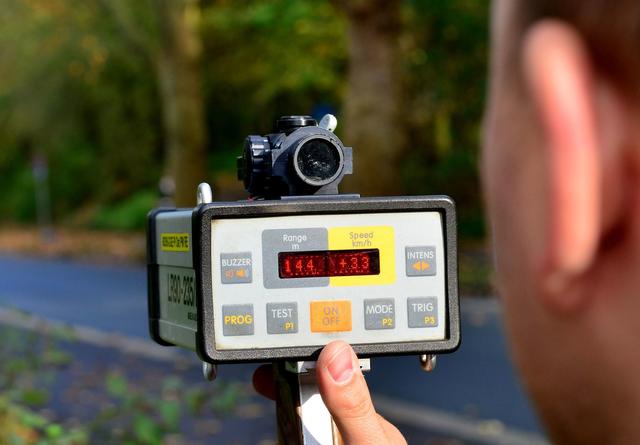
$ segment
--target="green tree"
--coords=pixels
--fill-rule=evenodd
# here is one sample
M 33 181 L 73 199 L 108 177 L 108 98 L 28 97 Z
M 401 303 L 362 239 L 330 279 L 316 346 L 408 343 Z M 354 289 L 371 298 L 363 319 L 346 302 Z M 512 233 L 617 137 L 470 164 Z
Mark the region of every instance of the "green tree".
M 206 179 L 205 132 L 200 60 L 201 54 L 201 45 L 199 28 L 201 11 L 198 0 L 153 0 L 159 19 L 160 47 L 156 59 L 160 95 L 162 99 L 166 153 L 165 173 L 175 181 L 175 202 L 177 206 L 194 206 L 197 185 Z
M 402 191 L 402 183 L 399 179 L 399 163 L 404 147 L 404 131 L 401 118 L 402 102 L 402 72 L 400 66 L 401 58 L 399 40 L 401 29 L 401 12 L 402 2 L 398 0 L 335 0 L 334 3 L 348 16 L 348 29 L 349 67 L 344 107 L 346 128 L 345 133 L 346 142 L 354 147 L 354 183 L 358 192 L 377 195 L 393 195 Z

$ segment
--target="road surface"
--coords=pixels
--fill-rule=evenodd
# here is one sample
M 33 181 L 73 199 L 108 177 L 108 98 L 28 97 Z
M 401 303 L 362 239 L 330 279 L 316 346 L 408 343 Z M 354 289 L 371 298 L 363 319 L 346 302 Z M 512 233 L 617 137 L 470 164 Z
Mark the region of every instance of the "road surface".
M 510 362 L 501 322 L 501 308 L 494 299 L 467 298 L 462 300 L 462 345 L 456 353 L 439 357 L 435 372 L 428 374 L 421 371 L 416 357 L 377 358 L 372 361 L 372 370 L 367 379 L 380 411 L 395 421 L 410 423 L 414 426 L 422 424 L 441 426 L 452 435 L 473 441 L 475 432 L 485 429 L 490 433 L 502 434 L 504 439 L 501 443 L 543 443 L 543 433 L 524 394 Z M 118 333 L 132 338 L 147 339 L 146 277 L 144 267 L 125 265 L 98 265 L 67 261 L 34 259 L 0 255 L 0 305 L 24 310 L 42 318 L 91 327 L 100 331 Z M 254 366 L 244 365 L 221 366 L 221 377 L 248 376 Z M 488 443 L 499 443 L 495 439 Z

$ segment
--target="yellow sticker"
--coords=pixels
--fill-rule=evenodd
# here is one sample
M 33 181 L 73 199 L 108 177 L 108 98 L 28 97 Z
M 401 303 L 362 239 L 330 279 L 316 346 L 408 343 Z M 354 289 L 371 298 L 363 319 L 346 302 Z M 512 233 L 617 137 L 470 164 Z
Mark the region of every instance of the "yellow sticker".
M 180 252 L 190 252 L 190 238 L 188 233 L 161 233 L 161 251 Z
M 370 275 L 339 277 L 330 277 L 330 286 L 360 286 L 390 284 L 396 282 L 395 261 L 395 241 L 394 228 L 390 226 L 356 226 L 354 227 L 338 227 L 330 228 L 328 232 L 328 246 L 330 250 L 345 250 L 378 249 L 380 257 L 380 273 L 376 275 Z

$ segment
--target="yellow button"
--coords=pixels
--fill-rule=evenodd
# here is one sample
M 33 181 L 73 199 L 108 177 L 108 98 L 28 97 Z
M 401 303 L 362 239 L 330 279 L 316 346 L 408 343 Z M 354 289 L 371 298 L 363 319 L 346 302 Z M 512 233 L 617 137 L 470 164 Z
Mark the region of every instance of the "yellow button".
M 311 332 L 329 332 L 352 331 L 351 308 L 351 302 L 347 300 L 337 301 L 312 301 L 310 304 L 310 310 Z

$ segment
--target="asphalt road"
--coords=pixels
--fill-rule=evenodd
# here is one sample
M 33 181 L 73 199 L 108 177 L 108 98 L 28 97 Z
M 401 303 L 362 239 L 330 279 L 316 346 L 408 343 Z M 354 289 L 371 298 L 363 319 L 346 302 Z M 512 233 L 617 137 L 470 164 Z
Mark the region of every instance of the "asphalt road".
M 540 443 L 543 434 L 510 364 L 501 321 L 501 309 L 494 299 L 467 298 L 462 301 L 462 345 L 456 353 L 439 357 L 436 370 L 428 375 L 421 370 L 416 357 L 379 358 L 372 361 L 372 370 L 367 379 L 381 411 L 394 421 L 410 423 L 414 426 L 429 422 L 455 436 L 458 430 L 461 439 L 474 439 L 474 431 L 485 429 L 492 433 L 503 434 L 503 443 Z M 114 332 L 137 338 L 147 338 L 146 277 L 144 268 L 139 266 L 88 265 L 83 263 L 0 256 L 0 305 L 21 309 L 43 318 L 91 327 L 107 332 Z M 228 365 L 221 368 L 220 376 L 249 375 L 248 365 Z M 484 443 L 499 443 L 495 440 Z

